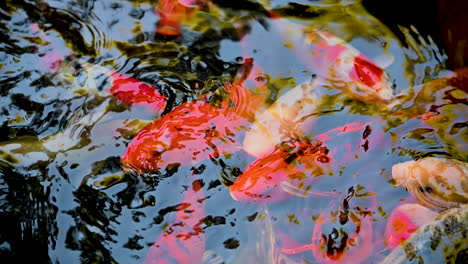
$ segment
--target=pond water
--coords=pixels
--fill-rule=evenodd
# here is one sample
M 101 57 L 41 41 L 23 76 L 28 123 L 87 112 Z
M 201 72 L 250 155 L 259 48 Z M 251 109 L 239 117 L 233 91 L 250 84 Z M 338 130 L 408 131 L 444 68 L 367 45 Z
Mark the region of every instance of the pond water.
M 397 205 L 413 199 L 404 188 L 395 185 L 391 172 L 392 164 L 428 156 L 450 157 L 467 162 L 467 91 L 443 87 L 436 81 L 455 74 L 444 69 L 446 57 L 428 36 L 419 36 L 417 29 L 400 27 L 402 40 L 366 11 L 358 1 L 215 1 L 179 1 L 159 1 L 108 0 L 80 1 L 5 1 L 0 4 L 1 27 L 0 72 L 0 255 L 7 262 L 33 260 L 39 263 L 307 263 L 377 263 L 390 252 L 383 237 L 387 218 Z M 361 58 L 356 77 L 350 73 L 349 56 Z M 366 86 L 383 85 L 383 94 L 360 90 L 363 82 Z M 421 91 L 434 96 L 411 97 Z M 241 186 L 241 175 L 252 187 Z

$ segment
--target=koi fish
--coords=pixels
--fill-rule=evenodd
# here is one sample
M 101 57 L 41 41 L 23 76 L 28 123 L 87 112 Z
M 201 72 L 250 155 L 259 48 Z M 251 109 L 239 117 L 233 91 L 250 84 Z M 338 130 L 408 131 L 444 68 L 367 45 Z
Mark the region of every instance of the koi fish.
M 185 103 L 175 108 L 169 113 L 156 120 L 141 131 L 131 142 L 121 159 L 122 163 L 130 167 L 143 171 L 157 171 L 162 168 L 191 164 L 210 158 L 214 158 L 240 150 L 241 146 L 237 138 L 242 132 L 244 128 L 252 118 L 253 110 L 243 102 L 252 97 L 248 90 L 240 85 L 228 85 L 224 88 L 229 94 L 230 98 L 221 102 L 216 106 L 204 101 L 192 102 Z
M 264 112 L 257 115 L 256 120 L 245 136 L 243 145 L 246 151 L 253 156 L 260 157 L 268 153 L 275 144 L 292 137 L 304 134 L 304 121 L 320 111 L 321 100 L 316 91 L 321 81 L 314 77 L 313 79 L 294 88 L 282 96 L 268 109 Z M 308 123 L 312 122 L 309 119 Z
M 297 254 L 311 250 L 317 263 L 362 263 L 372 254 L 373 246 L 372 211 L 363 208 L 363 206 L 352 203 L 350 198 L 357 197 L 354 188 L 350 188 L 348 196 L 343 200 L 338 211 L 332 211 L 320 214 L 314 225 L 311 244 L 304 244 L 291 248 L 282 247 L 282 252 L 286 254 Z
M 291 134 L 301 134 L 301 122 L 317 113 L 320 109 L 321 103 L 319 88 L 329 87 L 341 90 L 348 96 L 356 100 L 388 109 L 392 106 L 394 97 L 391 83 L 388 74 L 358 50 L 341 39 L 325 31 L 315 31 L 311 33 L 307 33 L 297 25 L 286 20 L 280 19 L 272 22 L 273 26 L 289 38 L 296 42 L 295 48 L 297 48 L 298 55 L 316 76 L 302 84 L 297 86 L 281 96 L 271 107 L 261 114 L 257 115 L 256 120 L 247 133 L 244 140 L 244 147 L 249 154 L 259 157 L 269 153 L 274 146 L 283 140 L 287 140 Z
M 201 263 L 205 249 L 205 239 L 203 230 L 201 226 L 203 220 L 206 216 L 202 202 L 203 198 L 202 186 L 198 180 L 193 182 L 192 187 L 185 191 L 183 201 L 179 206 L 174 223 L 165 230 L 156 240 L 150 248 L 143 262 L 144 264 L 163 263 Z
M 328 216 L 321 215 L 317 220 L 314 229 L 312 240 L 312 252 L 318 263 L 360 263 L 367 259 L 372 252 L 372 221 L 368 218 L 358 218 L 353 222 L 351 222 L 354 230 L 350 233 L 346 232 L 343 228 L 339 228 L 339 223 L 332 221 L 335 220 Z
M 468 249 L 468 241 L 466 238 L 466 232 L 468 224 L 468 205 L 465 204 L 458 207 L 449 209 L 443 212 L 432 221 L 422 226 L 415 232 L 404 242 L 396 248 L 387 256 L 383 260 L 380 264 L 422 263 L 463 263 L 466 258 L 466 253 Z
M 408 239 L 415 231 L 423 225 L 432 221 L 438 214 L 438 213 L 429 209 L 418 204 L 404 204 L 395 208 L 388 219 L 385 230 L 384 236 L 384 240 L 386 244 L 389 248 L 394 248 L 398 246 Z
M 387 146 L 388 139 L 385 136 L 380 126 L 381 120 L 375 119 L 370 119 L 363 121 L 355 121 L 329 130 L 314 136 L 313 140 L 325 143 L 333 140 L 337 141 L 340 136 L 352 133 L 356 134 L 356 140 L 350 141 L 346 140 L 347 142 L 343 144 L 340 143 L 336 148 L 330 148 L 330 153 L 334 154 L 338 152 L 348 157 L 352 157 L 362 150 L 365 152 L 372 148 L 372 141 L 377 142 L 379 147 Z M 299 128 L 295 133 L 297 134 L 281 135 L 270 134 L 265 128 L 263 139 L 254 140 L 257 138 L 255 137 L 249 137 L 248 131 L 244 139 L 243 149 L 254 157 L 263 157 L 274 149 L 273 143 L 278 140 L 282 140 L 282 137 L 289 138 L 296 138 L 303 134 Z M 275 125 L 270 125 L 269 128 L 270 128 Z
M 288 37 L 288 40 L 294 43 L 294 48 L 298 54 L 298 59 L 303 61 L 308 68 L 320 78 L 322 84 L 329 85 L 333 88 L 343 90 L 348 96 L 360 101 L 371 104 L 381 103 L 383 107 L 390 102 L 393 97 L 392 85 L 389 77 L 383 68 L 388 65 L 391 64 L 392 60 L 382 62 L 378 65 L 354 47 L 342 39 L 324 30 L 311 30 L 288 20 L 280 19 L 273 24 L 275 29 Z
M 137 80 L 133 78 L 119 73 L 114 71 L 109 71 L 108 75 L 111 80 L 111 86 L 109 91 L 114 97 L 123 102 L 130 105 L 141 105 L 151 109 L 157 113 L 161 113 L 165 108 L 167 100 L 165 96 L 161 95 L 156 88 L 146 83 Z
M 344 40 L 327 31 L 307 28 L 289 21 L 281 20 L 274 24 L 275 28 L 288 37 L 288 39 L 294 42 L 294 48 L 298 55 L 298 59 L 302 61 L 311 71 L 317 75 L 322 84 L 337 89 L 343 90 L 347 96 L 351 97 L 359 101 L 387 108 L 386 104 L 390 102 L 393 98 L 393 90 L 389 75 L 385 72 L 384 68 L 392 63 L 393 59 L 391 59 L 377 63 L 368 57 Z
M 195 12 L 199 10 L 201 6 L 205 4 L 206 0 L 159 0 L 157 8 L 156 6 L 155 12 L 159 15 L 160 19 L 157 24 L 156 32 L 163 35 L 170 36 L 176 36 L 180 35 L 180 24 L 182 24 L 189 20 L 193 16 Z
M 284 142 L 278 146 L 271 154 L 256 160 L 246 168 L 245 172 L 238 177 L 234 183 L 229 187 L 230 193 L 234 200 L 242 202 L 265 203 L 280 201 L 292 197 L 289 193 L 284 191 L 280 186 L 283 181 L 291 184 L 303 184 L 325 174 L 324 168 L 319 163 L 328 163 L 331 159 L 327 156 L 328 150 L 321 142 L 313 143 L 306 141 L 296 141 L 294 142 Z
M 287 140 L 291 138 L 303 136 L 299 127 L 304 119 L 312 113 L 316 112 L 319 103 L 319 99 L 314 93 L 314 85 L 315 80 L 311 80 L 310 82 L 299 85 L 286 93 L 282 96 L 270 107 L 265 111 L 257 115 L 253 126 L 249 129 L 244 138 L 243 145 L 245 151 L 256 157 L 261 157 L 271 152 L 277 144 L 284 140 Z
M 352 46 L 348 44 L 343 40 L 325 31 L 317 31 L 307 35 L 307 42 L 312 43 L 316 43 L 311 51 L 313 68 L 319 76 L 323 74 L 327 80 L 328 77 L 334 88 L 341 89 L 351 98 L 370 104 L 380 104 L 384 106 L 389 103 L 393 97 L 392 85 L 388 74 L 363 54 Z
M 80 60 L 74 56 L 69 54 L 67 55 L 56 52 L 46 52 L 41 58 L 42 63 L 45 67 L 47 72 L 53 74 L 53 80 L 57 82 L 71 83 L 75 83 L 78 88 L 74 93 L 92 92 L 104 96 L 110 94 L 119 100 L 127 104 L 136 105 L 142 105 L 147 107 L 158 113 L 162 113 L 166 105 L 166 97 L 160 94 L 156 88 L 146 83 L 140 81 L 133 78 L 98 65 L 93 64 Z M 32 32 L 39 35 L 44 42 L 48 41 L 45 33 L 40 29 L 39 25 L 34 23 L 30 27 Z M 103 93 L 99 92 L 98 85 L 95 80 L 101 75 L 106 76 L 107 85 Z M 84 84 L 81 80 L 85 80 Z
M 462 204 L 468 203 L 468 164 L 457 160 L 442 158 L 428 157 L 415 161 L 410 161 L 397 164 L 392 167 L 392 177 L 397 183 L 405 188 L 423 205 L 433 209 L 447 209 Z

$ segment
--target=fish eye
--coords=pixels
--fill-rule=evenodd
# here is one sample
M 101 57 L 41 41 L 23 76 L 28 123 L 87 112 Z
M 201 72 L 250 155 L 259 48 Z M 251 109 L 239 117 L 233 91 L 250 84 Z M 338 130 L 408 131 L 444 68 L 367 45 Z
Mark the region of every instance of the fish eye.
M 430 193 L 432 193 L 434 191 L 432 187 L 428 185 L 424 186 L 420 186 L 419 189 L 421 192 Z
M 355 239 L 351 238 L 349 238 L 347 242 L 350 247 L 355 247 L 357 245 L 357 241 Z

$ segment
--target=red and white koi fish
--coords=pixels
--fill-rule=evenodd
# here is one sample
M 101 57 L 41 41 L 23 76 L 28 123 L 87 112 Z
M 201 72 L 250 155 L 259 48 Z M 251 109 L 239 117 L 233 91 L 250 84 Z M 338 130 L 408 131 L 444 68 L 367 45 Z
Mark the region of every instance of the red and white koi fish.
M 292 195 L 281 188 L 281 184 L 285 182 L 289 185 L 305 185 L 314 181 L 318 177 L 325 174 L 323 166 L 331 160 L 327 155 L 328 149 L 319 142 L 313 143 L 306 141 L 297 141 L 295 142 L 285 142 L 279 145 L 273 152 L 266 156 L 255 161 L 247 167 L 244 173 L 240 175 L 234 183 L 229 187 L 230 193 L 234 200 L 242 202 L 265 203 L 280 201 L 290 198 Z
M 319 80 L 330 87 L 343 90 L 348 96 L 360 101 L 371 104 L 381 103 L 386 104 L 390 102 L 393 97 L 392 85 L 388 74 L 382 69 L 390 64 L 392 60 L 383 62 L 378 65 L 354 47 L 342 39 L 324 30 L 312 30 L 300 25 L 284 19 L 272 20 L 273 28 L 287 37 L 288 41 L 293 43 L 294 48 L 298 54 L 298 59 L 303 61 L 310 71 L 317 75 Z
M 201 226 L 202 222 L 206 215 L 203 204 L 203 192 L 200 182 L 197 180 L 193 182 L 192 187 L 185 191 L 184 198 L 176 215 L 174 223 L 167 228 L 156 240 L 150 248 L 143 263 L 148 264 L 162 264 L 177 263 L 182 264 L 201 263 L 205 247 L 205 239 L 203 230 Z
M 292 134 L 300 136 L 303 132 L 301 128 L 302 123 L 305 119 L 317 114 L 321 106 L 319 90 L 325 87 L 335 88 L 343 91 L 347 96 L 366 103 L 379 105 L 383 108 L 388 108 L 393 98 L 392 84 L 386 72 L 353 47 L 337 37 L 325 31 L 317 31 L 307 34 L 295 24 L 282 19 L 271 21 L 275 28 L 286 33 L 283 33 L 297 42 L 298 56 L 317 76 L 302 84 L 297 86 L 284 94 L 267 110 L 257 115 L 255 122 L 246 134 L 243 145 L 245 150 L 250 154 L 257 157 L 268 154 L 275 145 L 284 140 L 288 140 Z
M 361 155 L 377 148 L 385 149 L 390 143 L 391 138 L 386 135 L 379 125 L 383 122 L 373 119 L 363 121 L 357 121 L 331 129 L 327 132 L 316 135 L 313 140 L 323 145 L 319 152 L 307 151 L 300 152 L 301 149 L 316 149 L 317 145 L 312 144 L 308 141 L 291 143 L 285 142 L 274 147 L 269 154 L 264 154 L 249 166 L 245 171 L 230 188 L 231 195 L 237 201 L 261 203 L 270 201 L 283 200 L 290 197 L 282 191 L 299 196 L 325 196 L 332 197 L 334 193 L 309 190 L 315 178 L 305 175 L 315 169 L 315 177 L 319 176 L 319 172 L 323 174 L 328 174 L 326 168 L 332 169 L 356 159 L 356 155 Z M 318 167 L 315 158 L 323 163 L 330 163 L 325 167 Z M 298 158 L 293 164 L 284 161 L 291 157 Z M 299 180 L 293 181 L 295 176 Z M 301 188 L 295 187 L 302 184 Z M 304 185 L 304 179 L 308 184 Z
M 307 116 L 316 111 L 319 104 L 319 98 L 313 93 L 313 88 L 315 80 L 311 80 L 311 82 L 299 85 L 278 98 L 276 102 L 265 111 L 255 116 L 256 120 L 245 136 L 243 143 L 244 150 L 255 157 L 261 157 L 269 153 L 273 150 L 275 145 L 279 144 L 281 141 L 303 136 L 303 132 L 301 128 L 302 123 Z
M 408 239 L 419 227 L 434 220 L 438 213 L 429 209 L 418 204 L 402 204 L 394 209 L 388 219 L 385 230 L 384 239 L 387 246 L 392 249 L 398 246 Z

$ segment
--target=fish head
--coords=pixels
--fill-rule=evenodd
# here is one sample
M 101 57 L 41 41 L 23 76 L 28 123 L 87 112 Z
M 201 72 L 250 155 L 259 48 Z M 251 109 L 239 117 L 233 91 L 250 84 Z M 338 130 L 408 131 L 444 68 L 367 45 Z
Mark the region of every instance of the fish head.
M 395 164 L 392 168 L 392 176 L 396 183 L 406 189 L 423 205 L 433 209 L 445 209 L 468 202 L 468 168 L 467 164 L 457 160 L 442 158 L 428 157 L 415 161 L 411 161 Z
M 290 198 L 292 195 L 283 189 L 282 184 L 293 185 L 298 185 L 308 183 L 313 179 L 324 174 L 321 163 L 328 163 L 330 159 L 326 156 L 329 150 L 318 142 L 312 142 L 305 140 L 303 141 L 297 141 L 283 142 L 277 146 L 270 154 L 258 159 L 248 166 L 246 169 L 229 188 L 232 199 L 242 202 L 264 203 L 280 201 Z
M 154 121 L 140 132 L 131 142 L 121 159 L 122 163 L 131 167 L 145 172 L 158 171 L 164 168 L 171 168 L 192 165 L 203 160 L 217 157 L 240 150 L 240 145 L 237 140 L 238 132 L 236 129 L 243 119 L 225 109 L 212 105 L 207 102 L 200 101 L 198 102 L 187 102 L 175 108 L 169 113 Z
M 287 177 L 289 172 L 288 164 L 284 160 L 286 155 L 281 151 L 275 150 L 271 155 L 258 159 L 249 165 L 246 169 L 236 180 L 233 184 L 228 187 L 232 198 L 237 201 L 245 203 L 251 202 L 260 204 L 285 200 L 292 196 L 282 190 L 278 184 Z
M 166 104 L 166 97 L 160 94 L 156 88 L 150 85 L 114 71 L 110 71 L 111 89 L 110 87 L 109 91 L 114 97 L 123 102 L 130 105 L 142 105 L 147 107 L 159 113 L 163 112 L 165 108 Z

